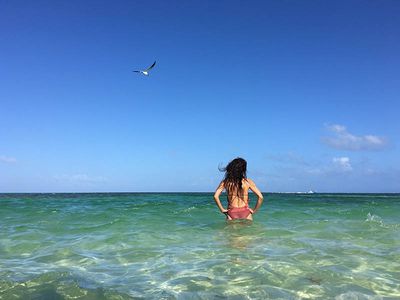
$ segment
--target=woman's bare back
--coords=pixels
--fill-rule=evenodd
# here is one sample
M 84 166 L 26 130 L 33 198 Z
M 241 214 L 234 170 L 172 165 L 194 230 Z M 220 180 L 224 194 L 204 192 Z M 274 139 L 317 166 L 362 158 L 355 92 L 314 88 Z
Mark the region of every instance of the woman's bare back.
M 226 191 L 228 199 L 228 207 L 235 207 L 237 208 L 244 207 L 248 206 L 248 191 L 250 187 L 249 183 L 246 179 L 242 179 L 242 188 L 240 192 L 239 193 L 237 187 L 233 187 L 225 186 Z

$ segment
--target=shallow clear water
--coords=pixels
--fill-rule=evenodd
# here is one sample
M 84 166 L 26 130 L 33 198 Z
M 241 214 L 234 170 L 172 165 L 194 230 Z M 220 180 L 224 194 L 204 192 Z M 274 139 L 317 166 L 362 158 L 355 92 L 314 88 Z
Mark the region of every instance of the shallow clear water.
M 223 215 L 218 213 L 211 194 L 170 194 L 0 194 L 0 299 L 257 299 L 400 299 L 400 195 L 370 194 L 267 194 L 263 208 L 255 215 L 253 224 L 244 222 L 226 223 Z

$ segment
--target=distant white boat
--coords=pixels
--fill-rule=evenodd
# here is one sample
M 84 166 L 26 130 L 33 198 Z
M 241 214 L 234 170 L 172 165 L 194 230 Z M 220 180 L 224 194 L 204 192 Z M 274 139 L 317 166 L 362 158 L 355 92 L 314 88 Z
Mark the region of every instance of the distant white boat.
M 309 194 L 313 194 L 316 193 L 312 190 L 310 190 L 306 193 Z

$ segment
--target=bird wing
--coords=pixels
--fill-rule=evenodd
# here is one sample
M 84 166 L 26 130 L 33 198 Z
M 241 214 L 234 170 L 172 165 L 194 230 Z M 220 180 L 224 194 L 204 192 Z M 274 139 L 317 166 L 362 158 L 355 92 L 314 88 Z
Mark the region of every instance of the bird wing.
M 131 72 L 135 72 L 140 73 L 142 71 L 135 70 Z
M 145 71 L 149 71 L 150 70 L 155 66 L 156 62 L 156 60 L 150 67 L 145 70 Z

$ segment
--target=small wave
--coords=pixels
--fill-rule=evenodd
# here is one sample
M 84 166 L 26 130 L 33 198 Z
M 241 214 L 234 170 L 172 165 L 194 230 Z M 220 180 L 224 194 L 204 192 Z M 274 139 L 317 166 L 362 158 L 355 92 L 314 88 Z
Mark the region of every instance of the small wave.
M 197 208 L 193 206 L 188 208 L 187 208 L 182 211 L 184 212 L 189 212 Z
M 184 209 L 182 209 L 176 210 L 172 213 L 175 214 L 189 213 L 196 209 L 196 207 L 194 206 L 192 206 Z
M 400 226 L 400 224 L 386 224 L 380 216 L 372 214 L 369 212 L 365 221 L 366 222 L 368 222 L 375 223 L 384 228 L 399 228 Z
M 366 222 L 374 222 L 378 223 L 383 224 L 382 218 L 380 216 L 372 214 L 369 212 L 367 216 Z

